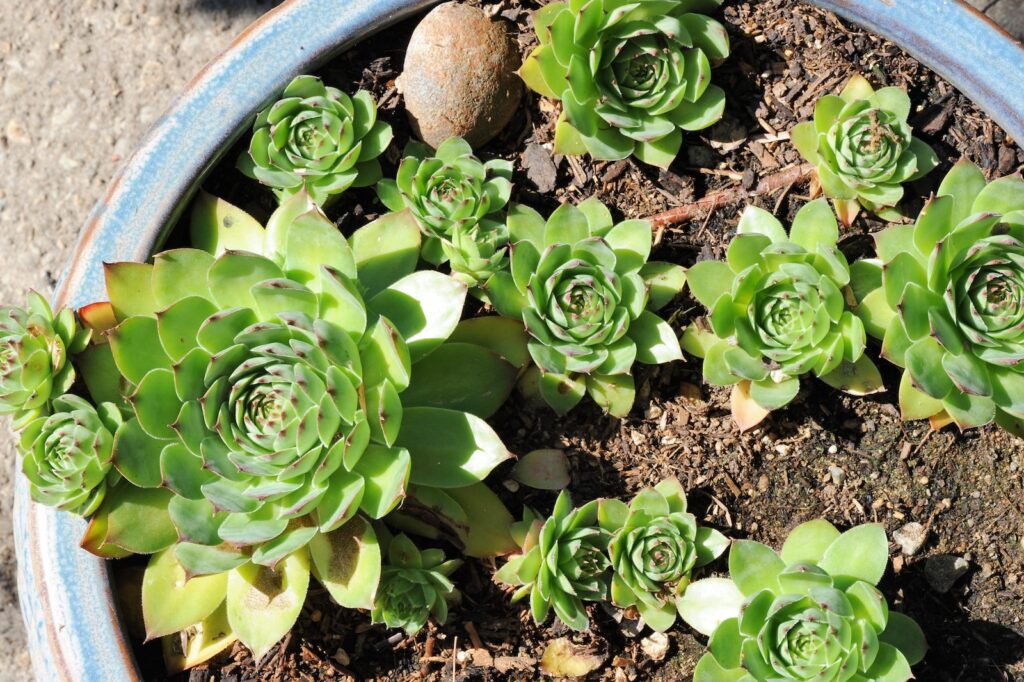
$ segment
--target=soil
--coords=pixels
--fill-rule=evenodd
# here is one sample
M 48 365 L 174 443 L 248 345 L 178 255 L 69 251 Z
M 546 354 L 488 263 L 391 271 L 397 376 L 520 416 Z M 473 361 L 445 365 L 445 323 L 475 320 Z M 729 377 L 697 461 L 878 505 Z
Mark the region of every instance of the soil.
M 994 428 L 932 432 L 926 422 L 901 423 L 894 390 L 867 398 L 852 398 L 808 379 L 796 401 L 743 435 L 730 420 L 727 392 L 702 384 L 699 362 L 691 360 L 659 367 L 638 367 L 636 406 L 626 419 L 609 418 L 587 401 L 563 419 L 514 398 L 491 420 L 513 452 L 558 446 L 569 453 L 575 499 L 612 496 L 624 498 L 669 475 L 682 480 L 697 516 L 733 537 L 750 537 L 777 547 L 796 523 L 823 516 L 842 528 L 865 522 L 881 522 L 891 534 L 912 521 L 922 524 L 928 537 L 911 555 L 892 543 L 892 565 L 881 585 L 892 606 L 918 619 L 932 648 L 915 672 L 920 680 L 1024 680 L 1024 509 L 1024 443 Z M 557 105 L 530 94 L 502 135 L 478 152 L 515 161 L 515 200 L 545 211 L 596 195 L 623 218 L 647 217 L 725 188 L 745 188 L 801 162 L 785 131 L 810 116 L 817 96 L 838 90 L 851 75 L 863 72 L 876 86 L 897 85 L 908 90 L 916 107 L 911 119 L 916 133 L 937 150 L 943 166 L 910 188 L 905 209 L 913 216 L 953 162 L 964 155 L 994 177 L 1022 170 L 1024 152 L 965 97 L 898 48 L 827 13 L 791 0 L 727 1 L 720 15 L 733 40 L 733 54 L 712 76 L 729 93 L 725 119 L 709 130 L 689 135 L 682 153 L 668 172 L 630 160 L 608 163 L 550 155 Z M 369 615 L 337 608 L 323 589 L 312 589 L 295 629 L 258 666 L 240 644 L 211 663 L 173 678 L 179 682 L 269 680 L 530 680 L 542 677 L 537 664 L 548 641 L 566 636 L 606 661 L 590 680 L 688 680 L 704 641 L 680 622 L 668 632 L 668 655 L 654 661 L 634 620 L 611 609 L 591 608 L 592 628 L 578 635 L 553 622 L 535 626 L 523 605 L 510 606 L 487 564 L 470 560 L 454 577 L 465 595 L 445 626 L 430 626 L 413 638 L 369 623 Z M 326 66 L 320 74 L 333 86 L 372 89 L 397 134 L 386 161 L 395 164 L 410 131 L 393 81 L 401 70 L 404 46 L 416 21 L 390 28 L 387 39 L 360 46 Z M 659 233 L 654 258 L 687 264 L 722 255 L 744 203 L 736 203 Z M 273 197 L 233 170 L 233 152 L 205 187 L 265 219 L 274 207 Z M 329 212 L 346 233 L 374 218 L 383 209 L 370 190 L 348 192 Z M 509 21 L 525 55 L 534 40 L 528 17 L 535 0 L 476 3 Z M 813 190 L 803 182 L 750 201 L 790 220 Z M 548 511 L 555 494 L 505 487 L 508 464 L 489 479 L 516 515 L 524 503 Z M 842 236 L 841 246 L 851 260 L 871 249 L 870 235 L 885 225 L 862 215 Z M 966 559 L 969 569 L 945 593 L 936 588 L 935 570 L 955 557 Z M 679 331 L 701 313 L 696 301 L 684 294 L 665 313 Z M 149 644 L 140 652 L 149 676 L 160 677 L 159 645 Z M 887 387 L 898 386 L 898 372 L 881 362 Z M 722 573 L 723 559 L 706 570 Z

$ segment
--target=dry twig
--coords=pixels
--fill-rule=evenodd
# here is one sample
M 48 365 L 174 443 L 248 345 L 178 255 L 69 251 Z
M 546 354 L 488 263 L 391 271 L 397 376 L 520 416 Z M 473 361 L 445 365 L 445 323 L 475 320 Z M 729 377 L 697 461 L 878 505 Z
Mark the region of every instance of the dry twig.
M 655 229 L 678 224 L 708 215 L 719 207 L 755 196 L 774 193 L 779 190 L 788 188 L 795 184 L 807 181 L 812 175 L 815 167 L 810 164 L 800 164 L 763 178 L 754 189 L 748 191 L 742 188 L 731 188 L 710 193 L 697 201 L 679 206 L 655 215 L 649 219 Z

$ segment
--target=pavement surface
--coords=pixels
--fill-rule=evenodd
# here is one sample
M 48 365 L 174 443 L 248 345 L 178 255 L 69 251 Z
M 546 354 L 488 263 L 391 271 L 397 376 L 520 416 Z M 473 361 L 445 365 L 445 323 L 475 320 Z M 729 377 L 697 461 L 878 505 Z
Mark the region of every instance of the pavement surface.
M 279 3 L 273 0 L 77 0 L 0 0 L 0 263 L 0 301 L 19 304 L 30 287 L 49 294 L 92 206 L 102 197 L 105 186 L 144 133 L 197 71 L 257 16 Z M 12 466 L 0 466 L 0 682 L 19 682 L 32 679 L 16 595 L 15 563 L 11 532 Z M 968 0 L 1017 35 L 1024 37 L 1024 0 Z M 0 455 L 13 462 L 13 444 L 4 427 L 0 432 Z

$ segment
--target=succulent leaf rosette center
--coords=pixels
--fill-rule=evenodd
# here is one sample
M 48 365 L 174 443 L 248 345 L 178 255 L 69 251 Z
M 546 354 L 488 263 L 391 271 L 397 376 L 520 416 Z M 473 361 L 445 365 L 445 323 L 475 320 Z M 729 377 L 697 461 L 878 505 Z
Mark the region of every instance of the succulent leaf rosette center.
M 222 477 L 203 485 L 203 491 L 217 508 L 238 513 L 271 513 L 276 519 L 276 534 L 285 530 L 288 520 L 311 512 L 326 492 L 331 475 L 341 466 L 343 457 L 350 463 L 357 461 L 370 433 L 362 417 L 355 412 L 358 382 L 322 350 L 328 343 L 327 334 L 306 317 L 292 316 L 288 324 L 259 323 L 247 329 L 235 339 L 241 360 L 227 375 L 214 380 L 200 401 L 202 406 L 219 405 L 213 425 L 224 449 L 208 444 L 205 464 Z
M 791 268 L 791 274 L 773 273 L 763 277 L 762 288 L 755 294 L 749 310 L 752 325 L 764 345 L 762 351 L 766 357 L 779 362 L 783 368 L 792 367 L 794 358 L 799 365 L 804 359 L 801 352 L 813 349 L 820 344 L 836 322 L 830 319 L 818 289 L 821 284 L 821 275 L 811 268 Z M 834 293 L 830 287 L 828 294 Z
M 852 607 L 840 591 L 827 588 L 814 588 L 809 596 L 787 595 L 778 597 L 769 608 L 769 614 L 757 636 L 761 657 L 771 668 L 774 674 L 784 679 L 802 680 L 815 679 L 839 679 L 839 671 L 851 669 L 848 662 L 858 654 L 852 646 L 856 625 Z
M 950 271 L 950 283 L 945 294 L 952 314 L 969 340 L 980 347 L 981 353 L 986 349 L 1001 351 L 1004 363 L 1013 366 L 1024 360 L 1024 244 L 1009 235 L 996 235 L 982 240 L 969 250 L 963 262 Z
M 892 113 L 877 109 L 868 109 L 847 120 L 837 123 L 829 132 L 827 136 L 835 155 L 837 172 L 849 183 L 879 183 L 890 179 L 897 170 L 899 158 L 909 145 L 911 137 L 907 126 L 900 123 Z
M 577 257 L 560 262 L 570 251 L 566 244 L 565 248 L 553 247 L 542 256 L 537 273 L 527 289 L 532 312 L 527 319 L 527 330 L 543 343 L 550 339 L 550 345 L 560 350 L 566 364 L 543 362 L 545 356 L 538 354 L 535 358 L 545 371 L 563 372 L 568 371 L 588 373 L 597 370 L 609 357 L 607 346 L 620 342 L 627 330 L 631 312 L 623 305 L 622 281 L 613 270 L 603 268 L 600 259 L 581 249 L 572 255 Z M 586 249 L 611 254 L 611 250 L 603 240 L 598 238 L 585 245 Z
M 657 519 L 636 512 L 627 529 L 619 532 L 614 539 L 610 551 L 617 578 L 635 594 L 643 594 L 656 601 L 664 601 L 670 599 L 680 582 L 689 575 L 696 562 L 695 542 L 696 538 L 696 523 L 691 515 L 683 513 L 671 514 Z

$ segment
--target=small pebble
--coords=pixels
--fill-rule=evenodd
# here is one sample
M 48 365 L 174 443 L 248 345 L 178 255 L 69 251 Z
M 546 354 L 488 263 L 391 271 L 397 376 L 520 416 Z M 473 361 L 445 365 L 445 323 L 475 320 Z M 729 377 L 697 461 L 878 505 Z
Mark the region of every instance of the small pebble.
M 664 633 L 656 632 L 642 639 L 640 643 L 642 649 L 647 656 L 654 661 L 659 661 L 665 658 L 669 648 L 669 638 Z
M 900 546 L 903 553 L 908 556 L 913 556 L 921 547 L 927 538 L 928 533 L 924 526 L 920 523 L 916 522 L 909 522 L 893 533 L 893 539 Z
M 833 482 L 836 486 L 840 486 L 844 482 L 846 474 L 842 468 L 836 466 L 832 466 L 829 470 L 830 475 Z

